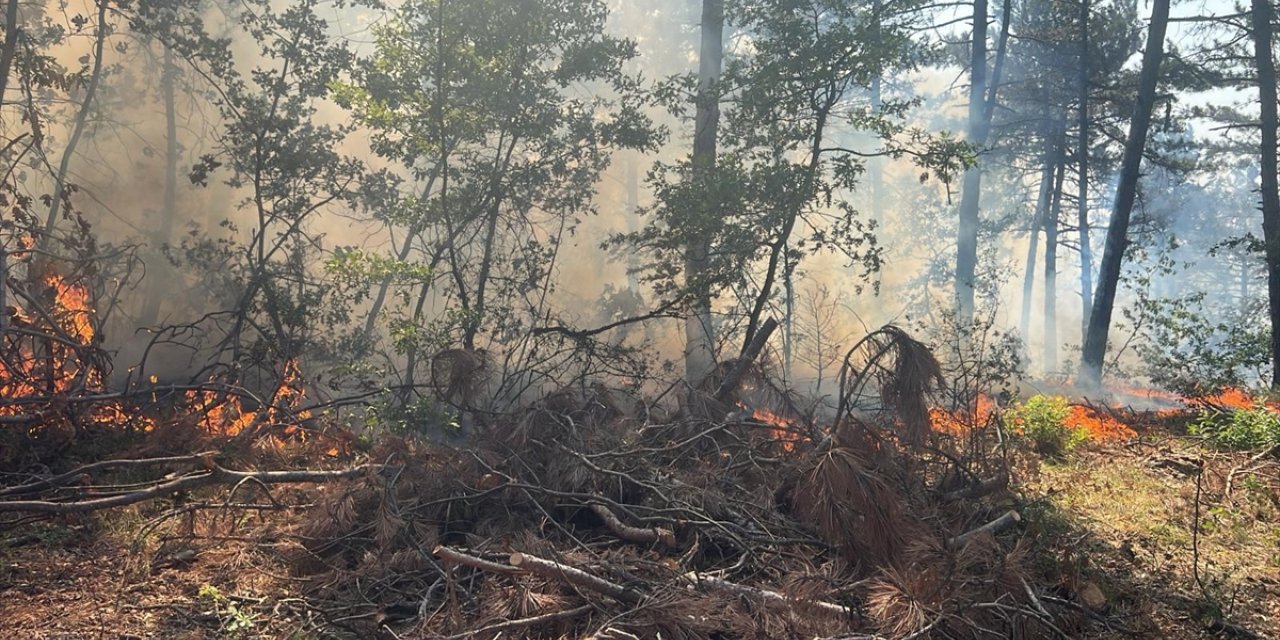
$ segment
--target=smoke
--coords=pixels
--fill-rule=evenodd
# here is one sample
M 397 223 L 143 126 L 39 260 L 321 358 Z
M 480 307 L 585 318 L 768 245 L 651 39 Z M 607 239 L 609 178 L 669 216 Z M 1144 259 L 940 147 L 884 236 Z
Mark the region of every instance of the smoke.
M 220 97 L 205 72 L 178 58 L 166 72 L 164 45 L 130 30 L 122 16 L 112 12 L 100 93 L 91 107 L 90 123 L 70 162 L 71 204 L 90 222 L 103 247 L 134 247 L 145 268 L 107 275 L 104 281 L 122 286 L 107 319 L 106 344 L 123 364 L 140 361 L 153 336 L 144 326 L 191 324 L 230 302 L 211 293 L 208 281 L 185 265 L 187 251 L 202 241 L 230 240 L 243 244 L 254 234 L 255 219 L 244 205 L 252 190 L 244 183 L 228 185 L 223 170 L 210 174 L 203 185 L 188 177 L 204 155 L 218 152 L 219 134 L 226 124 L 218 108 Z M 790 304 L 780 295 L 769 311 L 788 324 L 788 354 L 775 354 L 793 383 L 815 385 L 825 376 L 821 342 L 861 335 L 885 323 L 933 322 L 951 303 L 949 269 L 955 268 L 955 210 L 961 184 L 923 173 L 909 158 L 884 158 L 878 186 L 867 173 L 858 190 L 833 196 L 853 204 L 864 221 L 875 219 L 884 265 L 869 283 L 838 253 L 819 253 L 806 260 L 794 277 Z M 586 329 L 642 313 L 662 298 L 636 278 L 637 256 L 602 247 L 610 237 L 642 228 L 655 201 L 645 178 L 656 162 L 675 162 L 690 153 L 691 123 L 654 104 L 647 114 L 669 132 L 665 144 L 654 153 L 619 152 L 594 188 L 596 214 L 571 221 L 556 247 L 546 307 L 556 309 L 555 321 Z M 1256 228 L 1246 170 L 1219 172 L 1233 180 L 1187 180 L 1175 169 L 1151 168 L 1144 181 L 1139 243 L 1153 250 L 1135 257 L 1131 273 L 1141 273 L 1163 258 L 1179 265 L 1150 284 L 1151 291 L 1167 294 L 1212 288 L 1225 276 L 1209 270 L 1208 250 Z M 1025 158 L 985 154 L 980 270 L 987 312 L 1002 329 L 1018 325 L 1023 265 L 1038 185 L 1039 168 Z M 697 2 L 666 0 L 659 2 L 613 2 L 609 31 L 635 40 L 639 54 L 627 69 L 649 83 L 696 69 Z M 918 102 L 906 112 L 905 126 L 931 132 L 964 130 L 964 75 L 958 65 L 942 63 L 886 79 L 886 96 Z M 66 36 L 42 51 L 70 71 L 92 67 L 95 4 L 87 0 L 21 5 L 26 30 L 64 29 Z M 353 249 L 388 255 L 395 232 L 371 213 L 335 205 L 324 209 L 309 223 L 308 236 L 322 255 Z M 50 172 L 62 155 L 86 87 L 77 83 L 62 95 L 50 90 L 35 95 L 35 106 L 44 113 L 44 153 L 25 158 L 27 194 L 48 194 L 53 186 Z M 1067 197 L 1062 205 L 1056 319 L 1061 346 L 1068 350 L 1080 340 L 1079 253 L 1071 243 L 1074 206 Z M 677 361 L 684 350 L 679 322 L 669 317 L 615 332 L 610 340 L 636 348 L 647 346 L 651 359 Z M 364 6 L 325 8 L 329 31 L 360 56 L 372 51 L 371 27 L 385 22 L 384 11 Z M 226 34 L 233 63 L 243 69 L 276 63 L 260 58 L 259 46 L 213 2 L 205 15 L 210 31 Z M 1160 130 L 1153 145 L 1168 164 L 1194 165 L 1200 160 L 1191 152 L 1203 129 L 1172 126 Z M 167 377 L 189 373 L 199 355 L 184 348 L 167 347 L 150 350 L 148 371 Z M 336 149 L 367 164 L 371 171 L 397 169 L 372 151 L 368 130 L 353 128 Z M 1090 204 L 1094 237 L 1102 237 L 1114 177 L 1105 163 L 1100 162 Z M 1237 282 L 1231 307 L 1242 308 L 1259 295 L 1255 257 L 1236 251 Z M 1037 271 L 1028 354 L 1042 353 L 1043 292 Z M 352 114 L 332 100 L 320 100 L 313 118 L 319 124 L 348 126 Z M 874 154 L 875 137 L 844 125 L 831 138 Z M 428 320 L 449 314 L 454 301 L 436 293 L 423 305 Z M 1016 136 L 1016 113 L 997 115 L 994 145 L 1004 144 L 1002 126 Z M 3 109 L 6 131 L 17 131 L 23 106 L 8 101 Z M 167 163 L 178 165 L 172 209 L 165 204 Z M 731 57 L 749 51 L 749 37 L 731 36 Z M 173 104 L 166 106 L 163 91 L 167 72 L 174 88 Z M 420 188 L 420 178 L 401 174 L 406 192 Z M 176 128 L 176 158 L 169 157 L 169 126 Z M 157 301 L 155 318 L 144 318 L 148 298 Z M 359 325 L 367 299 L 349 311 Z M 821 298 L 836 312 L 823 314 L 812 302 Z M 717 300 L 716 312 L 727 314 L 734 301 Z M 542 230 L 539 237 L 548 241 L 561 230 Z M 727 342 L 725 357 L 733 355 L 735 339 Z M 391 356 L 403 367 L 403 353 Z

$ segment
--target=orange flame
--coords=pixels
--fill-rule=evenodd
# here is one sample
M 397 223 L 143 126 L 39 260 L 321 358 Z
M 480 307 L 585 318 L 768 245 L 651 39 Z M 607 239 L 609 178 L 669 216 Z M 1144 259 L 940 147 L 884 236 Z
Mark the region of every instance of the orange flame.
M 299 423 L 311 417 L 310 411 L 297 411 L 305 399 L 300 368 L 295 358 L 285 362 L 281 382 L 264 409 L 256 410 L 245 410 L 239 397 L 212 390 L 188 391 L 186 395 L 189 410 L 199 417 L 197 424 L 211 434 L 223 436 L 235 436 L 254 424 L 264 422 L 281 424 L 285 435 L 296 435 L 301 437 L 303 433 Z
M 986 394 L 978 393 L 971 407 L 961 407 L 953 411 L 949 411 L 939 408 L 930 409 L 929 414 L 931 426 L 936 431 L 957 436 L 966 434 L 976 428 L 986 424 L 998 409 L 998 405 L 992 397 Z
M 1065 421 L 1065 425 L 1073 429 L 1087 431 L 1091 440 L 1097 441 L 1124 440 L 1138 436 L 1132 428 L 1108 414 L 1104 414 L 1086 406 L 1072 405 L 1068 416 Z
M 783 451 L 790 453 L 795 450 L 796 443 L 805 439 L 796 422 L 765 409 L 754 409 L 752 415 L 754 419 L 775 427 L 771 432 L 772 439 L 781 443 Z

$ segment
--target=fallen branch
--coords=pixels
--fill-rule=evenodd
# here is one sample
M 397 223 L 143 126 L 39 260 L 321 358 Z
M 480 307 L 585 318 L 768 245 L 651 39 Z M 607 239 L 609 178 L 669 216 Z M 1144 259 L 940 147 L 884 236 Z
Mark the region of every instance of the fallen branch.
M 523 573 L 520 569 L 515 567 L 485 560 L 445 546 L 437 546 L 433 551 L 433 555 L 447 562 L 490 572 L 509 575 Z
M 949 492 L 943 495 L 943 501 L 948 502 L 953 502 L 965 499 L 976 499 L 1002 490 L 1008 486 L 1009 479 L 1007 474 L 1001 474 L 995 477 L 990 478 L 954 491 Z
M 475 630 L 445 637 L 444 640 L 459 640 L 516 629 L 529 627 L 556 621 L 573 618 L 589 612 L 594 609 L 593 605 L 587 604 L 572 609 L 544 614 L 492 624 Z
M 792 599 L 779 592 L 735 583 L 711 576 L 694 572 L 683 574 L 682 578 L 692 586 L 705 586 L 715 590 L 758 598 L 765 601 L 785 604 L 789 606 L 801 606 L 843 616 L 848 614 L 849 609 L 842 605 L 825 601 Z
M 0 497 L 33 493 L 70 483 L 91 472 L 111 468 L 165 464 L 188 464 L 199 463 L 214 456 L 217 452 L 204 452 L 196 454 L 181 456 L 135 459 L 106 460 L 82 466 L 62 474 L 50 478 L 8 488 L 0 489 Z
M 1263 640 L 1262 636 L 1243 626 L 1226 621 L 1220 618 L 1215 618 L 1206 626 L 1206 630 L 1212 633 L 1233 638 L 1238 638 L 1246 640 Z
M 728 372 L 714 394 L 714 399 L 725 403 L 736 390 L 742 378 L 755 360 L 759 355 L 770 336 L 778 326 L 778 322 L 772 318 L 767 318 L 744 350 L 742 355 Z
M 590 509 L 599 516 L 615 535 L 622 540 L 638 544 L 650 544 L 661 543 L 670 547 L 676 546 L 675 532 L 661 527 L 645 528 L 632 526 L 625 523 L 609 508 L 603 504 L 593 503 Z
M 372 469 L 380 469 L 382 465 L 366 465 L 342 470 L 324 471 L 309 470 L 245 472 L 233 471 L 214 465 L 210 471 L 181 477 L 143 490 L 103 498 L 66 502 L 38 501 L 0 501 L 0 512 L 29 512 L 53 514 L 83 513 L 133 504 L 166 496 L 175 493 L 218 484 L 234 485 L 248 480 L 265 484 L 300 483 L 318 483 L 361 476 Z
M 628 604 L 638 604 L 643 600 L 644 594 L 634 589 L 614 583 L 576 568 L 553 561 L 522 553 L 517 552 L 510 554 L 509 563 L 514 566 L 544 578 L 555 579 L 605 595 Z
M 1275 454 L 1280 454 L 1280 445 L 1274 445 L 1252 456 L 1244 463 L 1233 468 L 1229 473 L 1225 481 L 1224 496 L 1229 499 L 1231 496 L 1235 478 L 1239 473 L 1246 472 L 1245 469 L 1254 465 L 1265 458 Z
M 1000 517 L 977 528 L 954 537 L 947 541 L 947 546 L 954 549 L 962 546 L 974 537 L 986 533 L 994 535 L 1009 529 L 1016 525 L 1022 520 L 1017 511 L 1011 510 Z

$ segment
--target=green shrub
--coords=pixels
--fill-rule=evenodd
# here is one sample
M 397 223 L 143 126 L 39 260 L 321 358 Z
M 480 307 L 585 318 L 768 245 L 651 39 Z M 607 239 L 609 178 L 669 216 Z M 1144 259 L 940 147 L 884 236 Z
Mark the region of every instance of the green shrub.
M 1004 414 L 1005 424 L 1015 431 L 1030 439 L 1036 451 L 1050 458 L 1063 458 L 1089 437 L 1087 431 L 1070 427 L 1066 422 L 1071 412 L 1067 399 L 1060 396 L 1035 395 L 1011 409 Z
M 1280 415 L 1262 405 L 1258 405 L 1247 409 L 1238 409 L 1228 412 L 1213 411 L 1204 413 L 1189 429 L 1191 434 L 1203 437 L 1217 447 L 1236 450 L 1262 449 L 1280 445 Z

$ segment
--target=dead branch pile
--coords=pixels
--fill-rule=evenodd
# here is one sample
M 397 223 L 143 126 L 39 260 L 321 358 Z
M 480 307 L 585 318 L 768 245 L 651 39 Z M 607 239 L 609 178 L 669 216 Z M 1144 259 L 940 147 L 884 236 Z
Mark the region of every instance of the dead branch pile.
M 370 450 L 364 464 L 326 472 L 232 472 L 206 455 L 173 460 L 196 468 L 166 481 L 184 489 L 220 483 L 266 487 L 273 482 L 318 482 L 306 513 L 274 523 L 273 553 L 283 549 L 313 612 L 322 612 L 328 632 L 353 637 L 440 638 L 883 638 L 1072 637 L 1089 621 L 1086 610 L 1071 603 L 1051 611 L 1038 595 L 1052 588 L 1037 583 L 1001 453 L 977 458 L 927 428 L 926 396 L 939 374 L 931 353 L 900 330 L 883 330 L 869 346 L 868 371 L 847 363 L 846 385 L 878 381 L 888 412 L 875 421 L 844 411 L 835 425 L 820 426 L 796 417 L 772 422 L 753 417 L 744 398 L 718 381 L 710 403 L 658 424 L 637 398 L 597 385 L 552 394 L 524 412 L 492 421 L 470 446 L 458 448 L 401 438 L 385 439 Z M 24 510 L 17 501 L 66 483 L 72 476 L 57 476 L 0 498 L 0 510 Z M 986 434 L 987 451 L 999 449 L 996 436 Z
M 445 448 L 407 440 L 384 442 L 371 456 L 385 471 L 327 489 L 299 529 L 293 566 L 311 580 L 311 595 L 321 611 L 363 601 L 376 615 L 344 618 L 339 625 L 358 636 L 389 628 L 400 638 L 783 638 L 1068 637 L 1087 623 L 1082 609 L 1048 610 L 1037 595 L 1038 588 L 1005 476 L 980 477 L 1001 467 L 989 460 L 965 460 L 941 436 L 902 435 L 904 423 L 919 419 L 925 395 L 937 363 L 904 334 L 888 332 L 881 346 L 898 351 L 886 374 L 874 374 L 889 388 L 882 393 L 900 412 L 878 424 L 846 418 L 833 428 L 770 424 L 731 410 L 717 417 L 683 417 L 660 425 L 643 420 L 635 400 L 601 387 L 554 394 L 529 411 L 496 424 L 470 449 Z M 780 437 L 780 426 L 817 437 Z

